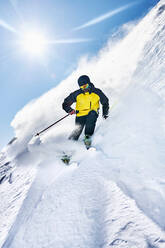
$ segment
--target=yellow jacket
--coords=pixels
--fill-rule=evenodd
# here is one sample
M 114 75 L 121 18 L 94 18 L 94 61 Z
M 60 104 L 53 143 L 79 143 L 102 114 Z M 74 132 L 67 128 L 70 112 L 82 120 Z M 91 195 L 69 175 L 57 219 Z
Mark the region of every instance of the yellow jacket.
M 92 92 L 91 94 L 88 92 L 84 93 L 82 93 L 77 96 L 76 101 L 76 110 L 77 116 L 81 116 L 88 115 L 88 114 L 91 110 L 95 110 L 98 114 L 98 112 L 100 105 L 100 99 L 99 95 L 95 94 L 97 93 Z
M 103 106 L 103 115 L 108 115 L 109 107 L 109 101 L 108 99 L 103 92 L 99 89 L 94 87 L 94 86 L 91 82 L 90 84 L 89 91 L 87 92 L 85 92 L 81 89 L 77 90 L 72 93 L 66 98 L 65 99 L 62 106 L 63 106 L 63 109 L 68 113 L 72 111 L 71 105 L 75 102 L 76 102 L 76 114 L 78 117 L 86 115 L 88 115 L 89 112 L 93 110 L 97 112 L 98 113 L 100 106 L 100 101 Z

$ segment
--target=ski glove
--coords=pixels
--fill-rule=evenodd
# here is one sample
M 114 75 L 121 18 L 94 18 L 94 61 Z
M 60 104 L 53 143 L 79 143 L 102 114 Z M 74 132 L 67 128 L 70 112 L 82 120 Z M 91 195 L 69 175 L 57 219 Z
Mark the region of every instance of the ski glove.
M 77 111 L 73 110 L 68 113 L 71 115 L 72 115 L 76 113 L 76 112 Z

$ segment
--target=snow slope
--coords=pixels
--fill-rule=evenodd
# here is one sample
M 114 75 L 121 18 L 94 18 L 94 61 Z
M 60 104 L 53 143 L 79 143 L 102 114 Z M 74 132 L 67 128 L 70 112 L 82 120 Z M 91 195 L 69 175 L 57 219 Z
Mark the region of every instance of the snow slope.
M 164 116 L 165 93 L 164 89 L 165 65 L 164 61 L 165 53 L 164 43 L 165 31 L 164 25 L 165 17 L 165 1 L 162 0 L 149 14 L 137 23 L 125 25 L 116 38 L 110 40 L 106 47 L 93 59 L 83 58 L 74 72 L 57 87 L 26 106 L 16 116 L 12 123 L 18 138 L 1 152 L 2 163 L 11 160 L 14 171 L 10 184 L 6 180 L 0 187 L 1 216 L 0 229 L 0 244 L 3 248 L 10 247 L 56 247 L 60 248 L 109 247 L 132 248 L 165 247 L 165 214 L 164 210 L 165 202 L 165 156 L 164 151 L 165 141 Z M 82 74 L 88 74 L 96 86 L 101 88 L 109 96 L 111 105 L 110 117 L 105 121 L 99 118 L 93 142 L 98 151 L 86 151 L 82 144 L 82 136 L 78 144 L 66 139 L 73 127 L 74 117 L 70 117 L 42 135 L 40 144 L 35 144 L 32 135 L 44 128 L 65 114 L 60 107 L 64 97 L 77 87 L 76 83 L 77 77 Z M 74 153 L 72 160 L 77 162 L 68 167 L 64 166 L 59 158 L 62 151 Z
M 9 237 L 3 247 L 96 247 L 147 247 L 147 244 L 157 244 L 157 247 L 162 247 L 165 243 L 164 234 L 159 227 L 152 223 L 137 207 L 134 201 L 124 195 L 114 182 L 111 182 L 110 165 L 114 163 L 114 159 L 107 159 L 101 152 L 89 151 L 84 151 L 85 159 L 78 166 L 72 165 L 69 167 L 62 166 L 53 155 L 44 161 L 43 161 L 40 169 L 24 203 L 10 232 Z M 92 162 L 95 158 L 95 163 Z

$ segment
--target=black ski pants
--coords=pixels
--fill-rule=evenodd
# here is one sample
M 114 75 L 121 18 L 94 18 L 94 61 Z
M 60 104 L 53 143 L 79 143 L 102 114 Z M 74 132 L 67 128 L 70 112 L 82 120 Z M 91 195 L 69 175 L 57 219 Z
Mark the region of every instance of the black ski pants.
M 76 117 L 75 121 L 76 127 L 75 129 L 70 136 L 69 139 L 74 140 L 78 140 L 80 135 L 81 135 L 82 132 L 84 127 L 85 127 L 85 135 L 89 135 L 89 136 L 93 135 L 95 129 L 96 123 L 98 116 L 98 115 L 95 110 L 94 112 L 93 110 L 89 112 L 88 115 L 77 117 Z

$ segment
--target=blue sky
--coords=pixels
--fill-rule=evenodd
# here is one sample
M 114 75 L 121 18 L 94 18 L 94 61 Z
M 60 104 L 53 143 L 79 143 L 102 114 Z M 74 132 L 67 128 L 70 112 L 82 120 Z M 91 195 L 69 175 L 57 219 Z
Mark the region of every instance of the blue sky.
M 110 0 L 97 0 L 93 1 L 85 0 L 62 0 L 58 1 L 54 0 L 0 0 L 0 74 L 1 84 L 0 97 L 0 110 L 1 114 L 0 129 L 1 130 L 0 149 L 14 136 L 10 123 L 16 114 L 25 104 L 41 95 L 57 85 L 60 81 L 68 76 L 75 68 L 81 56 L 87 54 L 90 56 L 94 55 L 104 46 L 106 42 L 117 29 L 123 24 L 141 18 L 155 5 L 160 1 L 156 0 L 140 0 L 136 1 L 128 0 L 118 0 L 114 1 Z M 24 50 L 20 41 L 26 31 L 32 29 L 45 35 L 47 41 L 46 52 L 37 56 Z

